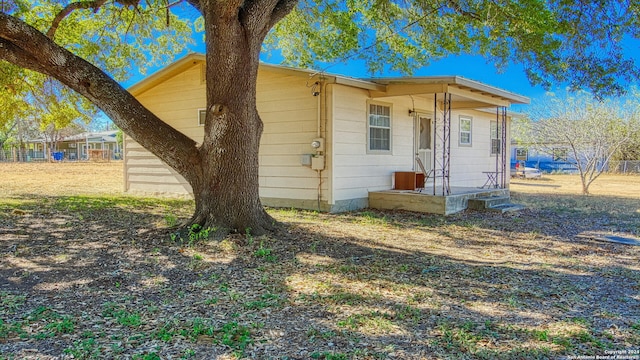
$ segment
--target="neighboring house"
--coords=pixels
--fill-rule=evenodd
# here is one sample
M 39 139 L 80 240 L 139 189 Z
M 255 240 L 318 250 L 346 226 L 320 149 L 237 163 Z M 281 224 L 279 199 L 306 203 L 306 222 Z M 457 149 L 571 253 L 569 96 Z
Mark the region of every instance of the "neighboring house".
M 334 212 L 363 208 L 370 205 L 369 194 L 394 188 L 394 173 L 415 175 L 420 169 L 415 157 L 419 158 L 429 174 L 423 194 L 448 197 L 463 189 L 477 190 L 487 184 L 489 177 L 494 179 L 493 187 L 508 188 L 509 151 L 501 151 L 510 144 L 506 108 L 513 104 L 529 103 L 527 98 L 474 81 L 455 76 L 441 77 L 358 79 L 272 65 L 261 64 L 257 83 L 257 107 L 264 124 L 259 157 L 259 183 L 262 202 L 268 206 L 303 208 Z M 198 142 L 202 142 L 205 101 L 204 55 L 190 54 L 131 87 L 129 91 L 144 105 L 170 125 Z M 192 190 L 184 178 L 126 135 L 124 144 L 125 162 L 125 190 L 129 192 L 188 195 Z M 422 181 L 411 178 L 420 188 Z M 447 209 L 440 212 L 450 213 L 455 210 Z
M 550 146 L 545 146 L 550 150 L 544 151 L 537 149 L 533 146 L 513 143 L 511 149 L 511 169 L 515 167 L 516 162 L 524 163 L 527 167 L 532 167 L 537 168 L 544 172 L 551 173 L 561 172 L 568 173 L 573 173 L 577 171 L 576 162 L 569 147 L 561 144 Z
M 122 159 L 122 150 L 118 144 L 116 136 L 117 130 L 112 131 L 94 132 L 89 132 L 63 137 L 56 142 L 56 148 L 52 151 L 50 142 L 43 139 L 35 139 L 27 141 L 27 151 L 30 160 L 47 160 L 51 158 L 57 160 L 86 160 L 90 158 L 98 157 L 102 159 Z M 56 159 L 55 153 L 59 153 L 61 158 Z

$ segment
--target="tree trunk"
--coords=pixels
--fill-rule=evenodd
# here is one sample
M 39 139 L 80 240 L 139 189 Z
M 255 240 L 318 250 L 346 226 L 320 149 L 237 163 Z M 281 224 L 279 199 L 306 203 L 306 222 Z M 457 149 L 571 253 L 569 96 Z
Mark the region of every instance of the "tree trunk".
M 212 85 L 207 84 L 208 101 L 204 140 L 199 149 L 200 155 L 200 166 L 192 171 L 188 179 L 193 189 L 196 206 L 196 210 L 191 222 L 207 227 L 221 227 L 240 232 L 250 231 L 254 234 L 260 234 L 273 228 L 273 220 L 264 210 L 260 202 L 258 176 L 259 167 L 258 160 L 259 143 L 263 127 L 262 122 L 255 107 L 255 87 L 247 84 L 255 84 L 257 73 L 248 71 L 222 72 L 222 76 L 217 76 Z M 229 84 L 225 90 L 221 91 L 219 79 Z
M 582 186 L 582 194 L 585 195 L 589 195 L 589 184 L 585 183 L 584 179 L 583 181 Z
M 166 124 L 142 105 L 104 72 L 56 44 L 41 32 L 18 19 L 0 12 L 0 59 L 53 77 L 89 99 L 108 115 L 116 125 L 140 144 L 184 176 L 193 189 L 197 210 L 189 223 L 257 234 L 273 229 L 273 220 L 264 210 L 260 202 L 258 183 L 258 151 L 263 125 L 256 108 L 256 89 L 259 55 L 264 38 L 275 23 L 291 11 L 299 0 L 244 0 L 210 1 L 186 0 L 202 13 L 205 20 L 207 55 L 206 87 L 207 109 L 204 140 L 199 146 L 190 138 Z
M 219 226 L 235 231 L 259 234 L 272 229 L 274 221 L 264 210 L 259 198 L 258 163 L 258 154 L 263 125 L 256 107 L 256 87 L 261 45 L 266 32 L 249 28 L 240 18 L 237 12 L 226 12 L 222 9 L 208 9 L 207 6 L 215 6 L 220 4 L 203 5 L 207 34 L 216 38 L 216 42 L 207 42 L 206 85 L 207 111 L 203 144 L 199 147 L 200 157 L 200 166 L 189 174 L 188 179 L 193 188 L 196 205 L 196 211 L 191 222 L 204 226 Z

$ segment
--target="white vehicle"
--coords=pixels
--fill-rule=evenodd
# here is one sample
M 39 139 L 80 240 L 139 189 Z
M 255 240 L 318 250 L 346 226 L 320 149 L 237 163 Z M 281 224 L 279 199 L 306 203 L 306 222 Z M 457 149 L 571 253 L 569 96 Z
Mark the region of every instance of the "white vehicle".
M 514 173 L 513 172 L 513 176 L 523 178 L 540 178 L 542 177 L 542 173 L 539 169 L 530 167 L 517 167 Z

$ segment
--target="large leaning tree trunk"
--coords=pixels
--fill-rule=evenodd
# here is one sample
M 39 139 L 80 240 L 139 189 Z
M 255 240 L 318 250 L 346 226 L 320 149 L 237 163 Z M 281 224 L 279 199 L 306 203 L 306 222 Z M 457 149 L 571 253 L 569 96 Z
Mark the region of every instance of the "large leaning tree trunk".
M 48 36 L 18 19 L 0 11 L 0 59 L 53 77 L 86 97 L 107 114 L 118 127 L 186 178 L 193 188 L 196 210 L 190 224 L 198 224 L 204 227 L 220 227 L 233 231 L 265 232 L 273 228 L 273 220 L 264 210 L 259 199 L 258 178 L 258 151 L 263 125 L 256 108 L 256 85 L 261 45 L 269 30 L 296 5 L 297 0 L 187 0 L 204 15 L 207 57 L 206 84 L 207 112 L 203 144 L 198 146 L 194 141 L 168 125 L 144 107 L 124 89 L 101 70 L 56 44 L 50 31 Z

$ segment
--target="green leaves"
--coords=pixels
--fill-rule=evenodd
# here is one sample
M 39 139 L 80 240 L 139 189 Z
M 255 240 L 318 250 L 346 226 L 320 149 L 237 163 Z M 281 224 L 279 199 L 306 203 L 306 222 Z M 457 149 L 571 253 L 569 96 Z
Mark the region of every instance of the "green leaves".
M 624 50 L 621 40 L 639 39 L 639 5 L 622 0 L 593 2 L 578 0 L 557 1 L 527 0 L 497 0 L 454 1 L 416 0 L 407 1 L 377 0 L 358 1 L 352 0 L 303 0 L 293 12 L 273 29 L 266 42 L 266 50 L 279 50 L 287 63 L 299 66 L 308 66 L 320 62 L 328 63 L 357 59 L 365 61 L 371 73 L 390 69 L 408 73 L 435 60 L 451 54 L 477 54 L 485 56 L 500 69 L 512 61 L 523 66 L 531 82 L 549 87 L 554 83 L 567 82 L 575 89 L 582 88 L 590 89 L 597 96 L 618 95 L 624 92 L 629 84 L 640 78 L 640 72 L 633 60 Z
M 107 2 L 97 9 L 78 9 L 67 15 L 60 23 L 55 32 L 55 42 L 79 56 L 91 62 L 119 81 L 124 81 L 137 72 L 145 73 L 150 67 L 165 64 L 173 60 L 175 55 L 183 52 L 191 42 L 190 37 L 192 24 L 190 20 L 181 18 L 168 11 L 164 0 L 141 2 L 136 8 L 123 6 L 116 2 Z M 55 81 L 42 75 L 18 68 L 5 62 L 0 62 L 0 126 L 8 127 L 25 118 L 34 119 L 40 129 L 61 129 L 73 123 L 88 123 L 98 110 L 88 100 Z M 8 5 L 3 4 L 0 10 L 24 21 L 46 34 L 55 16 L 71 1 L 21 0 Z

